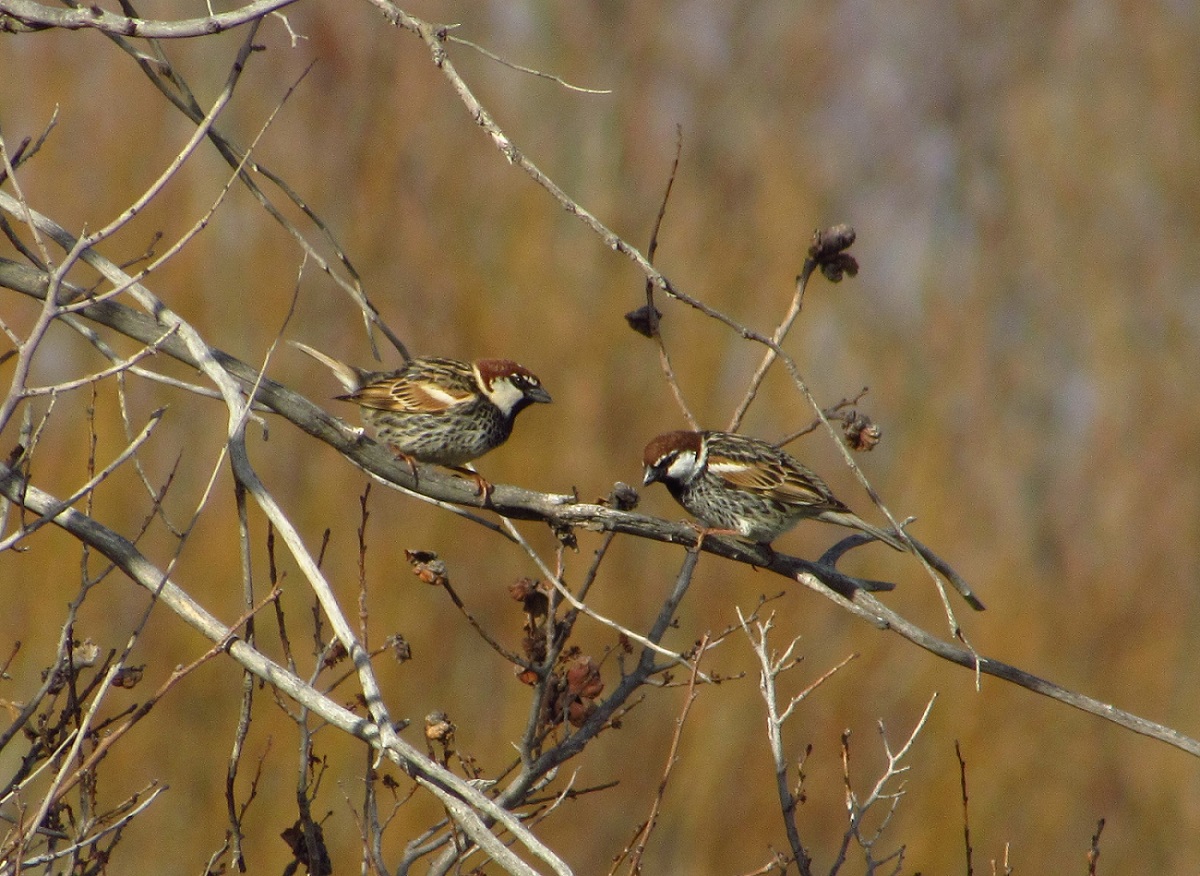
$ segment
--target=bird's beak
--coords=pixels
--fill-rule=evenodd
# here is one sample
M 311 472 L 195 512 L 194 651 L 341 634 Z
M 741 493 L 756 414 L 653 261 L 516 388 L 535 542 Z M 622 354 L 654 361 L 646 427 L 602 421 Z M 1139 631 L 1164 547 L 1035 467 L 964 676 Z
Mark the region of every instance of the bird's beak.
M 659 470 L 656 466 L 648 465 L 644 468 L 643 486 L 647 486 L 659 480 L 661 472 Z
M 525 394 L 528 399 L 534 402 L 545 403 L 551 403 L 552 399 L 550 395 L 545 389 L 540 386 L 536 386 L 529 389 Z

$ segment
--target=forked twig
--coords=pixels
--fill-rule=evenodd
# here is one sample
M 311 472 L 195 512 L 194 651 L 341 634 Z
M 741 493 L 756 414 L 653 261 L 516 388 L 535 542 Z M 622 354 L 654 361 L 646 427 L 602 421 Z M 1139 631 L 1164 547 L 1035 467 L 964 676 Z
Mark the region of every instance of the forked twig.
M 889 824 L 905 792 L 904 782 L 892 790 L 889 783 L 908 771 L 909 767 L 901 764 L 926 724 L 937 696 L 935 692 L 928 702 L 920 718 L 899 750 L 893 751 L 887 738 L 883 722 L 877 723 L 887 762 L 882 773 L 866 797 L 860 799 L 853 789 L 850 777 L 849 731 L 844 732 L 842 738 L 843 776 L 849 825 L 844 835 L 838 857 L 831 872 L 836 872 L 844 861 L 851 840 L 856 841 L 865 854 L 868 873 L 873 871 L 885 862 L 903 860 L 903 846 L 881 858 L 875 858 L 875 848 Z M 864 835 L 862 826 L 863 818 L 879 802 L 887 805 L 887 810 L 871 836 Z
M 784 751 L 782 728 L 798 704 L 857 656 L 853 653 L 790 699 L 786 707 L 780 709 L 776 684 L 778 677 L 798 664 L 800 659 L 794 656 L 799 640 L 794 638 L 782 655 L 776 655 L 769 645 L 769 637 L 774 625 L 774 612 L 764 621 L 756 621 L 753 628 L 739 606 L 737 612 L 744 632 L 759 663 L 759 688 L 767 713 L 767 736 L 775 772 L 777 794 L 792 858 L 796 863 L 801 876 L 812 876 L 812 860 L 801 838 L 796 818 L 796 809 L 800 799 L 790 788 L 788 761 Z

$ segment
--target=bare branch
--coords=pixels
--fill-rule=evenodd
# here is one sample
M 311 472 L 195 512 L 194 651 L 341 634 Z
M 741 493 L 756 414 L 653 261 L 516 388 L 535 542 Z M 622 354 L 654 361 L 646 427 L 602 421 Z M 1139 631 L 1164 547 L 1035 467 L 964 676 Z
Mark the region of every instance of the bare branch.
M 651 835 L 657 825 L 659 813 L 672 772 L 678 758 L 678 749 L 685 723 L 697 696 L 696 685 L 699 674 L 699 663 L 706 651 L 710 638 L 705 634 L 696 649 L 683 706 L 675 722 L 675 726 L 663 771 L 651 809 L 643 827 L 635 841 L 629 863 L 629 873 L 633 876 L 641 872 L 641 859 Z M 617 865 L 615 861 L 610 873 L 614 873 Z
M 625 315 L 632 328 L 653 338 L 657 346 L 661 368 L 668 386 L 691 429 L 697 430 L 701 427 L 687 404 L 677 378 L 660 329 L 660 313 L 654 303 L 654 285 L 648 278 L 645 284 L 646 303 L 644 308 Z M 652 263 L 658 246 L 658 237 L 676 177 L 682 146 L 682 129 L 677 127 L 676 150 L 667 183 L 651 235 L 647 252 L 647 261 Z
M 882 720 L 878 724 L 887 762 L 882 773 L 866 797 L 860 801 L 850 785 L 849 765 L 848 730 L 843 736 L 843 775 L 846 792 L 846 803 L 850 822 L 842 847 L 843 856 L 851 837 L 859 844 L 868 858 L 868 866 L 877 862 L 874 856 L 874 848 L 888 825 L 904 792 L 903 782 L 893 791 L 888 784 L 909 769 L 900 762 L 906 757 L 917 737 L 925 726 L 937 696 L 935 692 L 928 702 L 921 716 L 905 742 L 898 751 L 893 752 L 887 739 Z M 862 829 L 863 818 L 873 806 L 882 802 L 888 806 L 888 810 L 871 836 L 864 836 Z M 881 860 L 886 860 L 899 853 L 894 852 Z
M 127 461 L 148 438 L 160 421 L 165 410 L 160 408 L 152 413 L 140 433 L 128 444 L 124 450 L 99 472 L 93 476 L 60 504 L 33 521 L 25 524 L 10 536 L 0 541 L 0 551 L 9 549 L 28 536 L 54 517 L 62 510 L 68 508 L 81 498 L 91 494 L 96 487 Z
M 132 355 L 116 362 L 110 367 L 85 377 L 45 387 L 29 387 L 21 391 L 21 395 L 27 398 L 60 393 L 83 387 L 132 369 L 135 363 L 155 354 L 159 346 L 175 329 L 168 329 L 158 340 L 140 349 Z
M 537 77 L 547 79 L 556 83 L 569 90 L 585 94 L 606 95 L 613 93 L 611 89 L 595 89 L 571 84 L 559 76 L 514 63 L 469 40 L 447 33 L 448 41 L 468 47 L 496 62 L 511 69 Z
M 173 39 L 199 37 L 221 32 L 258 20 L 270 13 L 292 4 L 297 0 L 253 0 L 235 11 L 215 14 L 203 18 L 185 19 L 173 22 L 148 20 L 118 15 L 95 6 L 77 10 L 62 10 L 28 0 L 0 0 L 0 30 L 21 27 L 31 30 L 58 28 L 71 30 L 92 29 L 123 37 Z
M 782 344 L 800 312 L 807 283 L 816 265 L 815 261 L 810 257 L 805 262 L 802 270 L 795 283 L 795 291 L 788 309 L 772 336 L 772 340 L 776 346 Z M 776 359 L 776 351 L 769 347 L 764 353 L 763 357 L 752 378 L 744 398 L 735 410 L 726 431 L 735 432 L 739 429 L 745 415 L 756 396 L 759 388 L 769 369 Z
M 212 642 L 226 643 L 225 650 L 246 669 L 331 724 L 377 748 L 428 789 L 438 788 L 437 795 L 443 802 L 455 798 L 470 805 L 467 809 L 456 809 L 456 817 L 465 821 L 499 822 L 536 855 L 546 861 L 556 873 L 570 874 L 569 868 L 522 826 L 516 817 L 463 780 L 429 760 L 420 751 L 400 738 L 393 729 L 361 718 L 325 696 L 281 666 L 250 647 L 145 558 L 130 542 L 75 509 L 67 508 L 55 514 L 51 521 L 109 558 L 133 581 L 156 595 L 158 600 Z M 0 464 L 0 493 L 37 513 L 47 515 L 62 503 L 28 483 L 9 467 Z
M 783 744 L 783 725 L 798 703 L 856 656 L 849 656 L 794 697 L 785 709 L 779 709 L 776 682 L 779 676 L 796 665 L 792 657 L 798 640 L 793 640 L 781 656 L 777 656 L 770 650 L 769 635 L 773 627 L 774 613 L 764 622 L 756 622 L 754 630 L 738 606 L 738 615 L 744 632 L 759 662 L 759 689 L 767 711 L 767 737 L 774 766 L 777 794 L 792 857 L 802 876 L 811 876 L 812 859 L 801 838 L 796 818 L 796 810 L 799 800 L 791 790 L 788 778 L 788 763 Z
M 955 740 L 955 751 L 959 767 L 960 777 L 964 843 L 967 876 L 971 876 L 973 872 L 973 850 L 971 842 L 969 812 L 969 801 L 967 777 L 966 762 L 963 756 L 959 742 Z

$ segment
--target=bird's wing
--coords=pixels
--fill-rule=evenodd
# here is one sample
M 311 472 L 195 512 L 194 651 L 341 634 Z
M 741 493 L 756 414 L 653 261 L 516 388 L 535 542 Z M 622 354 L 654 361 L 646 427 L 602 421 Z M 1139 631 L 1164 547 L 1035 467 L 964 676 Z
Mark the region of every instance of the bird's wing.
M 813 473 L 774 461 L 749 461 L 730 458 L 710 453 L 707 462 L 708 471 L 719 477 L 732 487 L 758 494 L 766 498 L 792 505 L 831 506 L 840 504 L 832 497 L 827 486 Z
M 368 384 L 348 398 L 366 407 L 405 413 L 441 413 L 470 402 L 475 396 L 468 388 L 449 387 L 441 383 L 414 375 L 387 378 Z

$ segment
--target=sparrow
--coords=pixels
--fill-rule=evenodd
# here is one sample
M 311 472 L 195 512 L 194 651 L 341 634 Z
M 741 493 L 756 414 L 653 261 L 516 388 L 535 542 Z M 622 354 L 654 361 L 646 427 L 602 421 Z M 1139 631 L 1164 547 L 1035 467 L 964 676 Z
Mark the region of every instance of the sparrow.
M 859 530 L 899 551 L 914 551 L 936 566 L 945 566 L 922 544 L 910 536 L 911 548 L 896 531 L 880 529 L 864 521 L 839 500 L 817 474 L 789 454 L 765 440 L 721 431 L 677 431 L 658 435 L 644 449 L 644 485 L 662 481 L 676 501 L 714 532 L 727 532 L 769 547 L 770 542 L 802 520 L 811 518 Z M 985 608 L 963 579 L 950 569 L 943 574 L 976 611 Z
M 802 519 L 813 518 L 862 531 L 898 550 L 908 550 L 902 539 L 892 532 L 882 530 L 861 519 L 840 501 L 818 475 L 781 449 L 763 440 L 738 434 L 716 431 L 676 431 L 657 436 L 644 449 L 644 485 L 662 481 L 678 503 L 708 526 L 766 545 Z
M 532 403 L 551 403 L 551 397 L 531 371 L 514 361 L 503 359 L 483 359 L 470 363 L 447 358 L 429 357 L 411 359 L 402 368 L 391 371 L 372 371 L 348 365 L 295 340 L 291 344 L 328 367 L 348 392 L 335 398 L 358 403 L 364 423 L 373 429 L 378 440 L 407 462 L 415 475 L 414 460 L 448 467 L 475 479 L 481 497 L 492 489 L 480 475 L 461 467 L 507 441 L 517 415 Z

